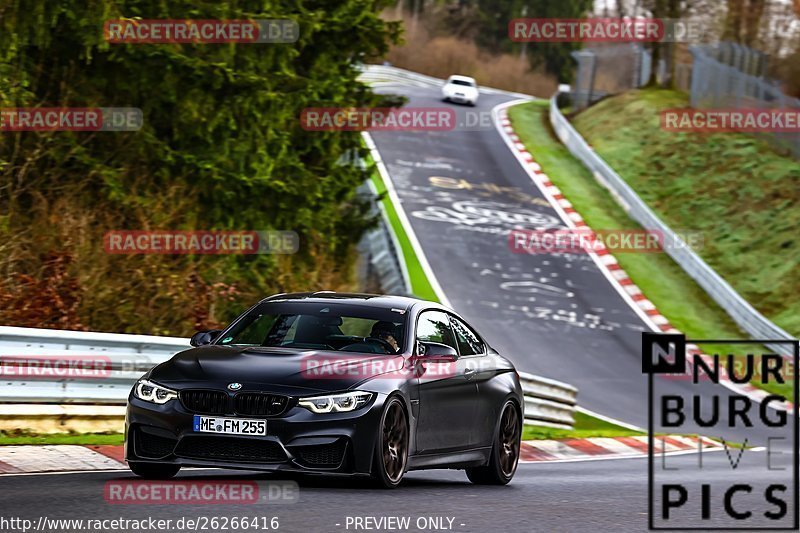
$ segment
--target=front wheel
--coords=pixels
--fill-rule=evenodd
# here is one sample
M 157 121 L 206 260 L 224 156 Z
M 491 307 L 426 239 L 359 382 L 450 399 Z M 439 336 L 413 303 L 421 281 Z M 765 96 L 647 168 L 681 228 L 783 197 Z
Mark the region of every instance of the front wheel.
M 372 477 L 381 488 L 394 488 L 400 484 L 406 469 L 408 454 L 409 433 L 407 417 L 400 398 L 395 397 L 389 399 L 384 409 L 379 428 L 379 432 L 376 442 Z
M 136 475 L 145 479 L 163 480 L 172 478 L 178 473 L 181 467 L 180 465 L 167 464 L 147 463 L 129 462 L 128 464 L 131 471 Z
M 521 438 L 521 422 L 518 410 L 513 402 L 509 401 L 504 405 L 500 422 L 491 452 L 490 462 L 486 466 L 467 468 L 466 472 L 469 480 L 476 484 L 493 485 L 504 485 L 510 482 L 516 470 L 519 458 Z

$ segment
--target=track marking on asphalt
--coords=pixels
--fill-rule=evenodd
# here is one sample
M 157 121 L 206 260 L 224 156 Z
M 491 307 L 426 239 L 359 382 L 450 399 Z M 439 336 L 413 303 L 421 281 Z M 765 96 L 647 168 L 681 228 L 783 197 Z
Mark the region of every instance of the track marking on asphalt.
M 399 220 L 410 242 L 420 264 L 434 291 L 442 304 L 448 307 L 452 308 L 451 304 L 438 281 L 430 265 L 405 211 L 377 146 L 368 132 L 362 132 L 362 136 L 370 151 L 379 173 L 387 190 L 387 193 L 396 211 Z
M 496 128 L 501 138 L 515 157 L 523 169 L 535 186 L 548 201 L 568 227 L 576 228 L 576 219 L 583 223 L 582 217 L 571 208 L 567 209 L 560 206 L 548 189 L 552 188 L 556 192 L 560 193 L 560 189 L 556 188 L 545 175 L 534 171 L 529 163 L 511 141 L 505 128 L 510 128 L 510 119 L 499 116 L 510 107 L 527 102 L 523 100 L 513 100 L 499 104 L 492 109 L 492 114 Z M 606 267 L 608 263 L 616 263 L 616 259 L 609 254 L 598 254 L 591 250 L 586 253 L 597 265 L 602 275 L 606 277 L 612 286 L 629 306 L 652 331 L 661 331 L 651 320 L 649 316 L 636 304 L 628 293 L 617 281 Z M 609 257 L 603 260 L 602 257 Z M 640 292 L 636 286 L 636 291 Z

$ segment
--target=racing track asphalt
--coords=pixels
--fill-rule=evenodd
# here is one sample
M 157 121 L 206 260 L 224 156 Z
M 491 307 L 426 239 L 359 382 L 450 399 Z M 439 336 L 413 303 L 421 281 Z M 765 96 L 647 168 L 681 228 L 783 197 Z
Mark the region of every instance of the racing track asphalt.
M 597 412 L 642 426 L 647 423 L 646 382 L 640 370 L 640 335 L 645 326 L 589 258 L 511 254 L 504 233 L 512 219 L 560 224 L 553 209 L 545 205 L 539 192 L 511 154 L 493 125 L 480 131 L 428 133 L 383 132 L 372 134 L 413 228 L 450 303 L 486 336 L 491 344 L 515 362 L 521 370 L 563 380 L 578 386 L 580 404 Z M 356 531 L 345 527 L 347 517 L 408 516 L 412 517 L 454 517 L 453 531 L 644 531 L 647 526 L 647 459 L 522 464 L 510 486 L 482 487 L 470 484 L 462 471 L 411 472 L 402 486 L 393 491 L 374 490 L 351 478 L 300 478 L 300 502 L 288 505 L 110 505 L 102 497 L 106 481 L 136 479 L 128 472 L 22 475 L 0 476 L 2 516 L 28 518 L 37 523 L 40 516 L 81 519 L 279 516 L 279 531 L 300 532 Z M 701 481 L 748 482 L 758 486 L 774 479 L 765 466 L 767 453 L 748 450 L 736 469 L 726 466 L 737 459 L 723 452 L 707 453 L 700 469 L 696 454 L 666 458 L 668 467 L 680 469 L 664 473 L 696 488 Z M 397 87 L 391 90 L 407 95 L 412 106 L 440 106 L 437 89 Z M 266 475 L 244 472 L 186 471 L 178 479 L 273 479 Z M 720 515 L 721 502 L 714 488 L 711 519 L 702 526 L 730 526 L 730 522 Z M 762 512 L 767 507 L 758 491 L 736 502 Z M 509 97 L 484 94 L 476 110 L 486 112 Z M 686 383 L 663 380 L 664 390 L 685 392 Z M 686 507 L 697 517 L 700 499 L 694 491 Z M 704 392 L 727 393 L 724 389 L 707 385 Z M 721 431 L 725 437 L 742 438 L 736 431 Z M 465 182 L 434 180 L 430 177 L 454 178 Z M 462 189 L 441 187 L 462 182 Z
M 508 241 L 508 231 L 515 227 L 566 227 L 512 153 L 489 117 L 494 106 L 515 99 L 500 93 L 483 94 L 475 109 L 441 102 L 439 88 L 383 86 L 381 92 L 401 94 L 408 98 L 407 108 L 443 107 L 456 110 L 459 125 L 481 123 L 479 128 L 418 132 L 378 131 L 371 134 L 419 243 L 450 304 L 483 334 L 494 348 L 510 359 L 522 371 L 557 379 L 579 387 L 578 403 L 589 410 L 641 427 L 647 428 L 647 380 L 641 369 L 641 332 L 650 330 L 588 255 L 566 254 L 553 255 L 512 253 Z M 696 387 L 684 381 L 655 377 L 656 394 L 676 394 L 688 399 L 699 389 L 704 400 L 700 411 L 708 416 L 711 405 L 707 399 L 719 394 L 724 413 L 729 390 L 706 382 Z M 782 434 L 755 421 L 755 428 L 703 428 L 689 423 L 686 431 L 739 442 L 765 444 L 767 437 Z
M 299 478 L 299 501 L 289 504 L 259 505 L 111 505 L 104 498 L 105 482 L 138 479 L 128 472 L 81 473 L 77 474 L 8 475 L 0 477 L 3 516 L 29 519 L 37 523 L 41 515 L 49 519 L 178 519 L 182 517 L 279 517 L 279 532 L 333 532 L 356 531 L 346 527 L 347 517 L 409 516 L 412 526 L 405 531 L 422 531 L 413 524 L 421 517 L 452 517 L 452 531 L 463 532 L 505 531 L 512 532 L 551 531 L 644 531 L 647 526 L 647 459 L 623 459 L 564 463 L 521 464 L 512 484 L 504 487 L 482 487 L 469 484 L 463 472 L 449 471 L 412 472 L 398 489 L 390 491 L 374 489 L 360 481 L 332 478 Z M 271 480 L 267 474 L 211 471 L 182 472 L 179 480 Z M 766 453 L 754 452 L 745 456 L 736 475 L 756 485 L 766 482 L 763 464 Z M 697 473 L 695 454 L 667 458 L 667 466 Z M 759 493 L 752 497 L 740 496 L 735 502 L 740 509 L 769 510 Z M 704 526 L 731 524 L 721 514 L 720 496 L 714 492 L 713 517 Z M 705 454 L 704 463 L 709 472 L 720 472 L 719 463 L 728 461 L 724 453 Z M 696 516 L 699 500 L 694 493 L 683 511 Z M 711 481 L 715 474 L 705 474 L 703 479 Z

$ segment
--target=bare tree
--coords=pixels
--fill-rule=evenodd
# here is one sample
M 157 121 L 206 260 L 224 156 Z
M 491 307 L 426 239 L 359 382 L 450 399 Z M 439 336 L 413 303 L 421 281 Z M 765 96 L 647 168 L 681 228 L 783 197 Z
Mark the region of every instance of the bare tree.
M 766 5 L 766 0 L 728 0 L 727 5 L 728 9 L 723 34 L 723 39 L 732 41 L 750 46 L 754 46 L 758 45 L 759 30 Z

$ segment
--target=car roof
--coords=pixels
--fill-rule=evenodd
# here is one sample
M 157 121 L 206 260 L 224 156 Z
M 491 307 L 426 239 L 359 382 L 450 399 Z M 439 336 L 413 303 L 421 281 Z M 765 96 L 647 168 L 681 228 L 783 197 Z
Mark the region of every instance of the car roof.
M 472 82 L 470 83 L 476 84 L 476 82 L 474 78 L 466 76 L 460 75 L 451 75 L 448 79 L 448 81 L 458 80 Z
M 317 291 L 315 292 L 299 292 L 278 294 L 262 299 L 260 303 L 276 301 L 301 300 L 316 303 L 324 303 L 333 300 L 343 303 L 347 303 L 391 309 L 395 308 L 408 309 L 417 304 L 445 309 L 440 304 L 406 296 L 369 294 L 370 293 L 352 293 L 329 291 Z

